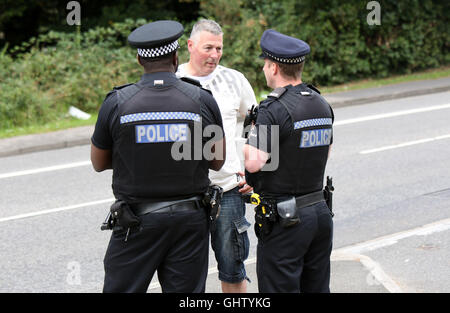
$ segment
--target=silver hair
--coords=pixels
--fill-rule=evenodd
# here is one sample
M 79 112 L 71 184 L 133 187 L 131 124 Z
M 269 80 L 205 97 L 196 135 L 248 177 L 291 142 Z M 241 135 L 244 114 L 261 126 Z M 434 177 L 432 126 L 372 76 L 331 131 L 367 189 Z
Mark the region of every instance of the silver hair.
M 190 35 L 190 39 L 191 39 L 195 36 L 202 31 L 206 31 L 211 33 L 215 35 L 223 35 L 223 33 L 220 25 L 216 22 L 212 20 L 202 19 L 197 22 L 194 25 Z

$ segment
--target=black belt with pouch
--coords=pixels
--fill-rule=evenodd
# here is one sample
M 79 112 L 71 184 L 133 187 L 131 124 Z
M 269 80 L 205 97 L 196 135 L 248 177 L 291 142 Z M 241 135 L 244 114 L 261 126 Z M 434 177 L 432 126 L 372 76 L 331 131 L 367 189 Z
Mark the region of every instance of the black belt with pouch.
M 150 202 L 135 204 L 129 204 L 122 200 L 118 200 L 111 206 L 110 211 L 105 221 L 101 226 L 101 230 L 112 230 L 127 229 L 127 233 L 125 239 L 126 243 L 131 228 L 140 226 L 141 222 L 141 216 L 150 213 L 164 213 L 196 211 L 203 206 L 201 196 L 195 196 L 193 197 L 179 200 L 169 201 Z
M 300 223 L 299 212 L 301 209 L 323 201 L 325 201 L 324 194 L 322 190 L 315 192 L 309 194 L 297 197 L 293 197 L 287 200 L 282 201 L 277 203 L 277 211 L 279 218 L 280 225 L 285 228 L 293 226 Z

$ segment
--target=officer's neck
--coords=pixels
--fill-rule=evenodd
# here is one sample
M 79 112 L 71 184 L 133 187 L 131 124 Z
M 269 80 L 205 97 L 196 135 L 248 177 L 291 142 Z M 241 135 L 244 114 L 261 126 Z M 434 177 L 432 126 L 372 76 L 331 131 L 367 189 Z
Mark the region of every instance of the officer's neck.
M 147 74 L 159 72 L 169 72 L 176 73 L 175 66 L 147 66 L 149 67 L 144 66 L 144 73 Z
M 145 69 L 144 74 L 149 74 L 153 73 L 164 72 L 175 73 L 175 72 L 173 68 L 172 69 L 166 68 L 162 68 L 158 69 L 146 70 Z
M 274 89 L 282 87 L 285 87 L 289 85 L 295 86 L 301 84 L 302 84 L 302 82 L 301 78 L 299 79 L 288 79 L 280 78 L 276 80 L 275 80 L 272 85 L 273 86 L 269 86 Z

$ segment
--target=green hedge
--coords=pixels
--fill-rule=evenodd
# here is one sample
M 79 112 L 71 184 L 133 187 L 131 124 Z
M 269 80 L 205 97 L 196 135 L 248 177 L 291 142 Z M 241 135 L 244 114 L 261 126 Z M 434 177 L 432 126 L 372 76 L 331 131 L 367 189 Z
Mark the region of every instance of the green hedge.
M 315 1 L 281 0 L 277 1 L 267 0 L 252 1 L 234 0 L 218 0 L 214 1 L 202 1 L 202 14 L 216 20 L 224 26 L 225 33 L 223 62 L 243 71 L 257 89 L 265 86 L 264 77 L 261 73 L 261 63 L 255 60 L 259 52 L 259 40 L 264 30 L 270 28 L 306 41 L 311 47 L 311 53 L 306 62 L 303 79 L 320 86 L 334 85 L 364 78 L 380 78 L 395 74 L 405 74 L 424 69 L 450 64 L 450 18 L 449 2 L 444 0 L 410 0 L 406 1 L 388 0 L 379 0 L 381 11 L 381 26 L 367 24 L 367 16 L 371 11 L 366 8 L 368 1 L 353 1 L 329 0 Z
M 249 79 L 256 92 L 266 89 L 262 68 L 263 62 L 256 57 L 260 54 L 259 40 L 264 30 L 270 28 L 305 40 L 311 47 L 311 55 L 307 58 L 303 80 L 322 86 L 345 83 L 355 79 L 384 77 L 394 74 L 402 74 L 449 64 L 450 60 L 449 48 L 450 38 L 449 8 L 448 1 L 426 0 L 397 1 L 391 0 L 379 1 L 381 8 L 381 26 L 368 26 L 366 20 L 367 14 L 366 1 L 348 1 L 326 0 L 322 1 L 274 0 L 247 1 L 239 0 L 224 0 L 206 1 L 201 3 L 201 16 L 217 20 L 224 29 L 224 53 L 222 64 L 239 70 Z M 142 72 L 136 61 L 135 50 L 127 46 L 126 38 L 133 29 L 148 22 L 144 20 L 127 20 L 122 22 L 81 32 L 75 28 L 72 33 L 49 32 L 12 49 L 14 60 L 3 50 L 0 54 L 0 129 L 4 129 L 45 122 L 64 117 L 70 104 L 88 112 L 97 111 L 107 92 L 114 86 L 138 80 Z M 186 35 L 180 39 L 180 62 L 186 62 L 188 58 L 186 44 L 193 22 L 185 25 Z
M 0 109 L 0 128 L 4 129 L 13 127 L 44 123 L 59 118 L 63 118 L 71 105 L 88 112 L 97 111 L 106 93 L 114 86 L 137 80 L 140 75 L 140 68 L 136 66 L 135 51 L 126 45 L 126 37 L 131 29 L 147 22 L 143 20 L 135 21 L 130 20 L 123 23 L 117 23 L 108 28 L 99 28 L 82 33 L 76 32 L 69 34 L 51 32 L 38 38 L 33 38 L 27 43 L 15 49 L 14 53 L 23 50 L 31 50 L 21 54 L 13 61 L 9 56 L 4 53 L 0 55 L 0 78 L 1 86 Z

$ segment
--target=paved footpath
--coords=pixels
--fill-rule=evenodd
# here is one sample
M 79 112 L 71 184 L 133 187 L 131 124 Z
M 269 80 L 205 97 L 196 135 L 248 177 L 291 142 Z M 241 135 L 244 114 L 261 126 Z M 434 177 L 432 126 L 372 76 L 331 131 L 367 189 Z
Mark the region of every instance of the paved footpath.
M 450 90 L 450 77 L 431 80 L 417 81 L 397 84 L 380 87 L 343 92 L 328 94 L 324 94 L 325 98 L 329 101 L 333 108 L 366 103 L 413 96 Z M 4 139 L 0 139 L 0 157 L 8 156 L 45 150 L 56 149 L 80 145 L 90 144 L 90 138 L 94 130 L 94 126 L 85 126 L 42 134 L 28 135 Z

